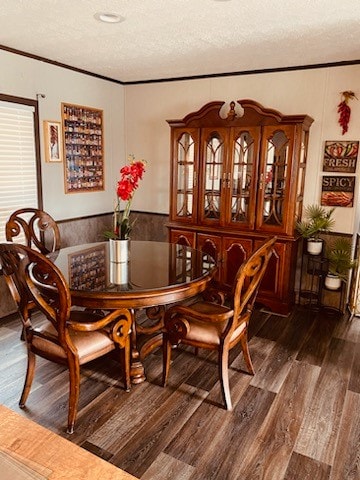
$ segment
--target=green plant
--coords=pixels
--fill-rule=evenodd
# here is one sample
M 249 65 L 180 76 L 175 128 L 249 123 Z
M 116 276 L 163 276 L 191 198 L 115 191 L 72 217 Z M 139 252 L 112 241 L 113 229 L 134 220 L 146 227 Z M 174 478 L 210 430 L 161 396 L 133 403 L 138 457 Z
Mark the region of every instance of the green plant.
M 305 207 L 305 220 L 298 221 L 296 224 L 296 229 L 300 234 L 304 238 L 308 239 L 310 238 L 318 240 L 321 233 L 328 232 L 333 228 L 334 224 L 334 220 L 332 217 L 333 211 L 334 213 L 334 208 L 328 210 L 318 205 L 315 204 Z
M 352 247 L 351 242 L 348 238 L 338 237 L 327 248 L 326 255 L 328 259 L 328 272 L 333 275 L 340 277 L 342 279 L 346 280 L 349 270 L 355 267 L 357 263 L 356 260 L 352 260 Z

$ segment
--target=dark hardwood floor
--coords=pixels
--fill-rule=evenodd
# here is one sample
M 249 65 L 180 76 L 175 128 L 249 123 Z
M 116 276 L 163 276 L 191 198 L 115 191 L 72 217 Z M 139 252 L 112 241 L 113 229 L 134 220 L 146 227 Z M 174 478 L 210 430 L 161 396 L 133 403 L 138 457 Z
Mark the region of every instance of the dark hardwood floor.
M 232 413 L 222 409 L 215 354 L 203 351 L 196 358 L 191 350 L 179 349 L 174 352 L 168 388 L 161 387 L 162 358 L 160 350 L 153 353 L 145 361 L 147 382 L 133 387 L 130 393 L 123 391 L 117 377 L 119 370 L 117 362 L 112 358 L 94 362 L 82 370 L 79 413 L 75 433 L 66 435 L 68 387 L 67 370 L 39 358 L 33 387 L 25 410 L 19 410 L 18 403 L 23 384 L 26 362 L 25 344 L 20 341 L 20 324 L 16 317 L 0 322 L 0 402 L 16 411 L 142 479 L 243 480 L 354 480 L 360 477 L 360 319 L 339 318 L 325 313 L 316 313 L 300 307 L 288 318 L 256 311 L 250 323 L 250 348 L 256 372 L 254 377 L 246 374 L 241 354 L 233 352 L 231 359 L 231 390 L 234 407 Z

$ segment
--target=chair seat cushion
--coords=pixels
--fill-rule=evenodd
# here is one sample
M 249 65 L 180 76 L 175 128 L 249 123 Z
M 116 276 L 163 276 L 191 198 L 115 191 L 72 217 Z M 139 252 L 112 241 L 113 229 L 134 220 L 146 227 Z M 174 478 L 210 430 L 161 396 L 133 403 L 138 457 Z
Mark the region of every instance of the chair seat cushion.
M 227 321 L 221 322 L 207 322 L 198 320 L 193 318 L 189 315 L 185 315 L 190 325 L 190 331 L 183 341 L 185 344 L 187 339 L 191 342 L 206 343 L 216 346 L 220 344 L 220 340 L 228 323 Z M 227 313 L 231 311 L 228 307 L 210 302 L 197 302 L 189 307 L 192 311 L 210 316 Z M 230 339 L 230 344 L 239 337 L 246 327 L 246 322 L 242 322 L 233 332 Z
M 104 329 L 91 332 L 80 332 L 69 329 L 69 335 L 78 353 L 80 365 L 88 362 L 113 350 L 115 345 L 108 332 Z M 46 322 L 44 325 L 34 330 L 34 335 L 32 344 L 37 353 L 46 357 L 51 357 L 57 359 L 61 362 L 66 362 L 67 358 L 66 352 L 62 346 L 58 344 L 58 336 L 55 328 L 50 322 Z M 100 319 L 98 315 L 90 314 L 86 312 L 76 312 L 74 314 L 78 323 L 82 316 L 84 321 L 89 322 L 92 320 Z M 42 336 L 37 335 L 38 331 Z

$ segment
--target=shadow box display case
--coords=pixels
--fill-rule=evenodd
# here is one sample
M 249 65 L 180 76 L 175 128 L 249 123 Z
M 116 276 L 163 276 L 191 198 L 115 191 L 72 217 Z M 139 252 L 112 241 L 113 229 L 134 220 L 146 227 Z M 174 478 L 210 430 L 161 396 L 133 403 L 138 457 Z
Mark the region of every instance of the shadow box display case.
M 72 193 L 90 191 L 104 190 L 104 153 L 103 130 L 103 111 L 101 110 L 79 105 L 63 103 L 61 105 L 63 138 L 65 161 L 64 160 L 65 193 Z

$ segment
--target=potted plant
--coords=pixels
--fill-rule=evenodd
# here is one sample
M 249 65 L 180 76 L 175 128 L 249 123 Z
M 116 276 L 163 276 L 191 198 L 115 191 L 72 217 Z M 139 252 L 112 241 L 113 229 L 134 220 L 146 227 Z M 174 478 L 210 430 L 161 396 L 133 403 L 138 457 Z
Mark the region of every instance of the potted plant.
M 320 237 L 320 234 L 331 230 L 334 225 L 334 221 L 332 217 L 335 208 L 328 210 L 316 204 L 306 206 L 304 211 L 305 219 L 297 222 L 296 225 L 296 229 L 303 238 L 307 239 L 307 252 L 314 255 L 319 255 L 322 251 L 323 245 L 323 241 Z
M 356 266 L 357 261 L 352 259 L 352 246 L 350 240 L 339 236 L 327 249 L 326 255 L 328 260 L 328 273 L 325 278 L 325 287 L 331 290 L 338 290 L 341 285 L 341 281 L 346 281 L 350 270 Z

